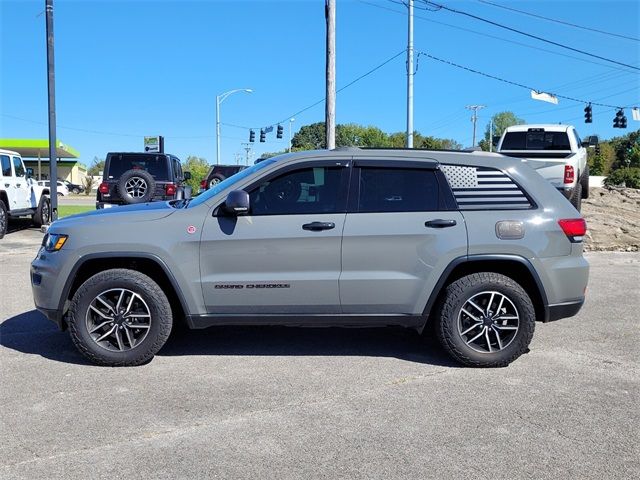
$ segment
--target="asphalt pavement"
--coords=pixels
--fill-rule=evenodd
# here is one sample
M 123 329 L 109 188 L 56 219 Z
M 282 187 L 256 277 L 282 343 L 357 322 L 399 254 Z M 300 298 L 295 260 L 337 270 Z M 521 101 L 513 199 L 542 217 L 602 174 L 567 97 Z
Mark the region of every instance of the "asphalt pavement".
M 331 479 L 342 478 L 400 479 L 455 478 L 502 479 L 624 479 L 640 477 L 640 367 L 639 363 L 640 253 L 600 253 L 587 255 L 592 267 L 587 302 L 578 316 L 549 324 L 538 324 L 529 353 L 503 369 L 467 369 L 452 363 L 435 342 L 422 340 L 411 331 L 388 329 L 217 328 L 176 334 L 150 363 L 136 368 L 109 368 L 90 365 L 76 351 L 67 333 L 59 331 L 33 308 L 28 268 L 43 235 L 34 229 L 13 230 L 0 244 L 0 479 L 109 478 Z

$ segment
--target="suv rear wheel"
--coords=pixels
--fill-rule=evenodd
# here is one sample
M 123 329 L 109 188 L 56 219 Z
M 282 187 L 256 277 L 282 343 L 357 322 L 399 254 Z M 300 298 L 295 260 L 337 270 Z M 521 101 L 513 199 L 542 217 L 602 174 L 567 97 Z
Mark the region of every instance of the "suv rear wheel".
M 50 201 L 48 196 L 42 195 L 39 202 L 36 212 L 32 218 L 34 224 L 39 227 L 48 224 L 50 220 L 50 215 L 51 211 L 50 206 Z
M 501 367 L 506 366 L 526 352 L 535 328 L 535 311 L 530 298 L 519 284 L 510 278 L 493 272 L 481 272 L 462 277 L 448 286 L 440 309 L 437 330 L 439 340 L 447 352 L 455 359 L 464 365 L 478 367 Z
M 163 291 L 151 278 L 137 271 L 126 269 L 112 269 L 98 273 L 83 283 L 74 294 L 67 319 L 72 339 L 76 346 L 90 360 L 101 365 L 116 366 L 130 366 L 143 364 L 151 359 L 166 342 L 172 327 L 172 314 L 169 302 Z

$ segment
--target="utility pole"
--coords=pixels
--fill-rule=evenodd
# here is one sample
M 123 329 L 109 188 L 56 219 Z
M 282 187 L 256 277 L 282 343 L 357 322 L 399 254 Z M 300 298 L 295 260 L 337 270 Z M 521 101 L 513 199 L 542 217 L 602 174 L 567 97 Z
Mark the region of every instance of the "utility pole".
M 335 48 L 335 27 L 336 21 L 335 4 L 335 0 L 325 0 L 326 36 L 326 94 L 325 117 L 326 141 L 326 149 L 335 149 L 335 104 L 336 94 L 335 79 L 336 75 L 335 68 L 336 55 Z
M 407 129 L 406 148 L 413 148 L 414 133 L 413 120 L 413 92 L 414 68 L 414 45 L 413 41 L 414 25 L 414 0 L 408 0 L 408 31 L 407 54 L 407 61 L 406 63 L 407 69 Z
M 473 116 L 472 114 L 471 120 L 473 124 L 473 140 L 472 147 L 475 147 L 476 143 L 476 130 L 477 116 L 477 112 L 480 108 L 481 109 L 486 107 L 483 105 L 469 105 L 464 108 L 474 111 L 473 112 Z
M 292 147 L 292 124 L 295 120 L 295 118 L 290 118 L 289 123 L 289 146 L 288 151 L 290 154 Z
M 252 149 L 250 143 L 242 143 L 244 149 L 246 153 L 245 161 L 247 166 L 249 165 L 249 162 L 251 154 Z
M 48 112 L 49 134 L 49 150 L 50 172 L 50 197 L 51 211 L 50 220 L 56 220 L 58 213 L 57 186 L 57 164 L 56 141 L 56 124 L 55 101 L 55 79 L 54 56 L 53 4 L 53 0 L 45 0 L 46 16 L 47 57 L 48 91 Z
M 492 152 L 493 144 L 493 118 L 491 118 L 490 123 L 490 127 L 489 146 L 489 151 Z

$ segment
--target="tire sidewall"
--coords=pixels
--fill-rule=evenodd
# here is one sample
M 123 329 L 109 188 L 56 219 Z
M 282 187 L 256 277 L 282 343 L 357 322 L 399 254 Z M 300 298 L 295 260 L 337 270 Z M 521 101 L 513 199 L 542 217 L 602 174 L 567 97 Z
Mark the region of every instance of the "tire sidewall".
M 152 175 L 144 170 L 128 170 L 122 174 L 117 184 L 117 189 L 120 196 L 126 204 L 135 204 L 148 202 L 153 198 L 155 191 L 155 181 Z M 131 197 L 126 190 L 126 183 L 130 180 L 136 177 L 143 179 L 147 185 L 147 190 L 142 197 Z
M 151 358 L 165 341 L 165 337 L 159 346 L 155 348 L 159 338 L 168 334 L 165 323 L 169 322 L 168 330 L 170 331 L 172 320 L 170 316 L 166 319 L 165 312 L 170 309 L 167 298 L 158 298 L 157 292 L 148 291 L 146 287 L 139 281 L 129 278 L 108 279 L 101 281 L 95 281 L 99 274 L 91 278 L 80 287 L 75 294 L 68 318 L 69 327 L 74 341 L 81 351 L 87 351 L 92 360 L 111 365 L 124 365 L 137 364 L 140 358 Z M 134 292 L 142 297 L 151 311 L 151 325 L 148 333 L 142 342 L 131 349 L 120 352 L 108 350 L 98 345 L 89 334 L 86 323 L 86 314 L 90 304 L 96 296 L 105 291 L 117 288 L 125 288 Z
M 525 352 L 531 340 L 535 326 L 535 313 L 530 299 L 524 290 L 516 284 L 505 283 L 491 280 L 485 282 L 477 283 L 469 288 L 465 288 L 463 294 L 451 295 L 452 288 L 448 286 L 448 298 L 441 312 L 439 333 L 453 351 L 462 355 L 454 355 L 459 361 L 474 366 L 502 366 L 506 365 Z M 499 352 L 489 353 L 478 352 L 467 346 L 458 331 L 458 317 L 462 308 L 466 301 L 475 295 L 487 291 L 495 291 L 504 295 L 514 303 L 519 315 L 519 328 L 515 337 L 510 344 Z
M 40 199 L 34 219 L 34 223 L 38 226 L 41 226 L 49 223 L 51 215 L 51 209 L 49 197 L 43 194 Z M 47 215 L 43 217 L 43 211 L 46 204 L 47 208 Z
M 0 219 L 3 219 L 0 222 L 0 239 L 2 239 L 5 235 L 7 233 L 9 220 L 8 217 L 8 213 L 7 208 L 3 200 L 0 200 Z
M 581 182 L 577 182 L 572 197 L 571 202 L 574 207 L 579 211 L 581 210 L 582 194 L 582 186 Z

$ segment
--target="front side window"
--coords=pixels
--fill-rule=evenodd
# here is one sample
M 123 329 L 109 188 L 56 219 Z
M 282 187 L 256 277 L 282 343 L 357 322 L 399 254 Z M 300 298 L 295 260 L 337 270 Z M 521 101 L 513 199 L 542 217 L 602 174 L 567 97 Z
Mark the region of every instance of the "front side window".
M 25 175 L 25 170 L 22 162 L 20 158 L 18 157 L 13 157 L 13 161 L 15 173 L 16 177 L 24 177 Z
M 409 212 L 434 211 L 439 209 L 439 187 L 434 171 L 423 169 L 369 168 L 361 168 L 359 185 L 358 212 L 364 213 L 369 212 Z
M 0 155 L 0 162 L 2 170 L 2 173 L 4 177 L 10 177 L 12 176 L 12 172 L 10 160 L 10 157 L 5 155 Z
M 263 182 L 249 192 L 251 209 L 251 215 L 274 215 L 328 213 L 335 213 L 339 211 L 339 200 L 342 168 L 328 167 L 313 167 L 292 171 Z

